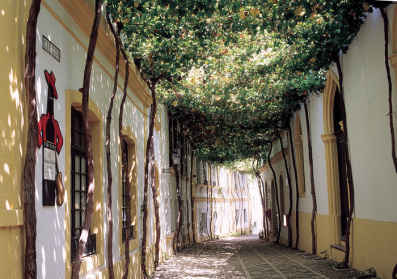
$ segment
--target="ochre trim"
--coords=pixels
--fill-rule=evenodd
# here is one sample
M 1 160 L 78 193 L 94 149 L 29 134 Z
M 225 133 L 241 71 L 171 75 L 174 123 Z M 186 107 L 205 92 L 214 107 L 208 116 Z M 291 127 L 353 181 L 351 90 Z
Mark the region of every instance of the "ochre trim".
M 338 78 L 331 68 L 330 68 L 327 74 L 327 78 L 324 90 L 323 101 L 323 114 L 324 134 L 321 136 L 324 143 L 325 149 L 326 172 L 327 178 L 328 206 L 330 218 L 329 225 L 329 233 L 330 243 L 334 244 L 338 244 L 341 236 L 341 222 L 340 218 L 341 212 L 340 191 L 339 174 L 338 159 L 337 140 L 334 134 L 334 103 L 335 93 L 339 84 Z
M 326 80 L 323 97 L 323 116 L 324 134 L 330 134 L 334 133 L 334 121 L 333 117 L 334 103 L 334 99 L 337 86 L 339 89 L 339 83 L 338 79 L 336 75 L 331 68 L 330 68 L 328 72 L 327 73 Z
M 91 267 L 95 268 L 96 264 L 103 265 L 104 251 L 103 220 L 103 208 L 102 210 L 103 201 L 103 136 L 102 113 L 93 101 L 89 99 L 89 119 L 91 127 L 93 154 L 95 164 L 94 173 L 95 185 L 93 209 L 94 208 L 91 225 L 91 232 L 97 234 L 97 241 L 96 245 L 97 250 L 97 254 L 85 258 L 86 265 L 82 263 L 79 275 L 83 274 L 90 270 Z M 65 244 L 64 248 L 65 262 L 65 278 L 70 278 L 72 268 L 70 250 L 71 243 L 70 226 L 71 221 L 70 212 L 71 196 L 70 192 L 71 188 L 70 174 L 71 156 L 71 148 L 70 141 L 66 141 L 65 148 L 65 173 L 64 180 L 65 190 Z M 71 139 L 71 109 L 72 105 L 76 110 L 81 110 L 81 104 L 82 96 L 79 91 L 71 90 L 65 90 L 65 139 Z
M 131 200 L 131 223 L 134 227 L 133 231 L 134 239 L 130 240 L 129 245 L 130 252 L 138 247 L 138 225 L 137 214 L 138 210 L 137 199 L 137 156 L 137 139 L 130 126 L 122 126 L 122 132 L 123 140 L 125 140 L 128 146 L 128 166 L 130 178 Z M 117 230 L 119 235 L 119 251 L 120 255 L 125 255 L 125 243 L 123 243 L 122 234 L 122 211 L 118 209 L 119 220 L 120 220 L 118 228 L 114 227 L 114 231 Z M 119 143 L 119 178 L 119 195 L 120 207 L 121 209 L 122 195 L 122 159 L 121 146 Z
M 159 132 L 160 131 L 162 126 L 161 126 L 160 122 L 156 119 L 155 120 L 154 127 L 157 132 Z
M 130 76 L 128 86 L 131 90 L 142 103 L 143 105 L 148 107 L 152 102 L 152 98 L 148 92 L 146 97 L 145 95 L 147 93 L 142 93 L 142 83 L 140 87 L 136 84 L 137 76 L 133 74 L 138 72 L 134 66 L 130 64 Z M 86 52 L 88 49 L 85 45 L 72 31 L 65 23 L 51 8 L 44 0 L 42 2 L 43 5 L 48 11 L 65 29 L 81 46 Z M 97 47 L 105 57 L 111 64 L 111 65 L 115 65 L 115 55 L 110 56 L 109 51 L 102 52 L 103 48 L 98 47 L 100 46 L 99 42 L 101 42 L 105 39 L 101 36 L 98 36 L 98 40 Z M 114 78 L 104 66 L 98 59 L 99 58 L 94 57 L 95 61 L 102 70 L 114 81 Z M 125 80 L 125 65 L 121 60 L 120 67 L 120 76 Z M 128 93 L 127 96 L 134 105 L 139 110 L 144 114 L 143 110 L 134 101 Z M 109 49 L 116 49 L 113 43 L 105 32 L 107 40 L 111 42 L 111 45 L 105 46 Z M 89 38 L 91 30 L 87 31 L 81 29 Z M 68 12 L 69 14 L 76 23 L 79 24 L 79 22 Z M 118 87 L 123 91 L 123 86 L 118 82 Z M 144 83 L 145 87 L 143 92 L 147 92 L 146 87 L 148 86 Z M 92 18 L 90 22 L 94 21 L 93 20 L 92 12 L 91 15 Z M 59 1 L 62 2 L 68 2 L 64 0 Z M 100 31 L 104 28 L 101 26 Z M 82 1 L 80 0 L 73 0 L 76 1 Z M 78 26 L 81 28 L 81 25 Z M 135 86 L 132 85 L 135 84 Z
M 59 0 L 60 3 L 88 38 L 90 37 L 92 24 L 94 17 L 93 13 L 87 4 L 82 0 Z M 153 101 L 151 96 L 148 92 L 148 87 L 144 82 L 139 80 L 140 76 L 135 66 L 132 67 L 130 63 L 130 78 L 128 82 L 129 86 L 134 93 L 146 107 L 149 107 Z M 115 44 L 108 33 L 105 31 L 104 24 L 99 26 L 98 34 L 97 49 L 104 55 L 111 65 L 115 65 L 115 58 L 114 51 L 108 51 L 115 49 Z M 124 64 L 120 62 L 120 76 L 124 79 L 126 73 Z M 104 19 L 101 15 L 101 20 L 104 21 Z
M 0 227 L 17 226 L 22 226 L 24 223 L 23 214 L 24 216 L 23 209 L 8 210 L 6 209 L 0 209 Z
M 86 257 L 84 257 L 81 262 L 80 272 L 79 275 L 81 275 L 87 273 L 87 272 L 96 268 L 104 264 L 104 254 L 96 254 Z
M 271 162 L 272 166 L 276 164 L 282 160 L 283 160 L 283 156 L 282 151 L 279 151 L 272 159 L 271 157 Z M 265 165 L 260 168 L 261 173 L 262 172 L 265 171 L 270 168 L 270 166 L 268 162 Z M 284 149 L 285 155 L 287 157 L 289 153 L 289 149 L 287 148 Z

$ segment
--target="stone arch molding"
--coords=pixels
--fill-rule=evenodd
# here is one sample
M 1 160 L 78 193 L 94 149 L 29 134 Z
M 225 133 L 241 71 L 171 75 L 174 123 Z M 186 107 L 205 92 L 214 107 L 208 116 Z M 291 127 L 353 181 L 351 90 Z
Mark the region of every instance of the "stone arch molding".
M 323 114 L 324 134 L 321 136 L 325 146 L 325 151 L 326 169 L 327 179 L 328 201 L 329 217 L 330 239 L 329 238 L 330 244 L 337 244 L 341 235 L 341 214 L 339 177 L 337 143 L 337 139 L 334 134 L 334 101 L 336 89 L 340 87 L 339 79 L 333 70 L 330 67 L 326 77 L 326 80 L 323 97 Z

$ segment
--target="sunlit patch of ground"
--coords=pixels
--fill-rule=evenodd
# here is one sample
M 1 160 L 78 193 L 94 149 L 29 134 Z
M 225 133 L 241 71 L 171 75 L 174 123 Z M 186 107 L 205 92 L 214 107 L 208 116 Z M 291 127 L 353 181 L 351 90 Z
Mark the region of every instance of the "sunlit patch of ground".
M 150 278 L 165 278 L 169 279 L 180 278 L 226 278 L 246 278 L 250 279 L 259 278 L 308 278 L 312 279 L 317 278 L 335 278 L 339 279 L 350 278 L 360 273 L 353 269 L 340 272 L 332 269 L 332 262 L 328 261 L 315 261 L 305 258 L 300 254 L 290 250 L 283 246 L 269 243 L 258 239 L 257 235 L 232 237 L 193 244 L 185 248 L 166 262 L 160 265 L 158 269 Z

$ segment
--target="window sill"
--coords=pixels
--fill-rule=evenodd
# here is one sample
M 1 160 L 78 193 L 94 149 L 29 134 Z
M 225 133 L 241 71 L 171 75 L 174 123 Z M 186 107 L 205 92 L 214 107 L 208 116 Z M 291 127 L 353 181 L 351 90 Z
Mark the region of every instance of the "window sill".
M 104 255 L 102 254 L 92 254 L 94 255 L 87 256 L 83 258 L 82 259 L 79 275 L 85 274 L 86 273 L 104 264 Z
M 129 250 L 131 251 L 136 249 L 137 247 L 138 249 L 138 239 L 133 239 L 129 241 Z M 126 242 L 122 243 L 119 250 L 120 250 L 120 255 L 124 255 L 125 253 L 125 243 Z

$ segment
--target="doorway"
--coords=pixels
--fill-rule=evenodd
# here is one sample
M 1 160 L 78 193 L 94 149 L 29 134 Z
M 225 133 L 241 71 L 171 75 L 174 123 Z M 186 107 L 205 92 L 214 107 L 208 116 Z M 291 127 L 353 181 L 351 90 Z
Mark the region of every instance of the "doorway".
M 341 234 L 343 237 L 346 233 L 347 220 L 349 212 L 348 193 L 346 168 L 345 151 L 344 137 L 344 133 L 342 129 L 342 113 L 340 107 L 340 98 L 339 89 L 337 88 L 335 93 L 334 104 L 334 134 L 337 140 L 338 161 L 339 181 L 340 191 L 341 213 Z

